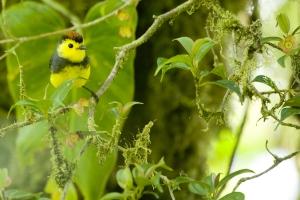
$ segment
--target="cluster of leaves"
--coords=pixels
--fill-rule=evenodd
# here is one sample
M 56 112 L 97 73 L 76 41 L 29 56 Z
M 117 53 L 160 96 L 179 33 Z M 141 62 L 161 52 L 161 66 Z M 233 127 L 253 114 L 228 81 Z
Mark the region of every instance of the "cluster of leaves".
M 220 198 L 218 198 L 218 193 L 220 189 L 221 188 L 230 180 L 236 176 L 245 173 L 255 173 L 251 170 L 247 169 L 241 169 L 225 176 L 225 177 L 220 180 L 221 173 L 217 174 L 213 173 L 203 178 L 202 180 L 198 181 L 192 179 L 187 177 L 180 177 L 176 178 L 175 185 L 178 185 L 182 183 L 189 183 L 188 186 L 189 190 L 194 193 L 198 195 L 200 195 L 206 199 L 211 200 L 233 200 L 231 199 L 240 200 L 244 200 L 245 198 L 244 194 L 240 192 L 232 192 Z
M 218 192 L 228 181 L 237 176 L 244 173 L 255 173 L 251 170 L 247 169 L 242 169 L 227 175 L 220 180 L 221 174 L 217 174 L 213 173 L 203 178 L 202 180 L 198 181 L 185 176 L 178 177 L 174 180 L 170 181 L 165 181 L 167 180 L 162 178 L 161 172 L 156 171 L 157 168 L 163 168 L 169 170 L 173 170 L 165 164 L 163 158 L 156 164 L 145 164 L 137 165 L 136 163 L 134 167 L 131 172 L 129 167 L 127 167 L 118 171 L 116 176 L 119 186 L 123 189 L 123 193 L 113 192 L 107 194 L 100 199 L 102 200 L 119 199 L 134 200 L 139 199 L 145 194 L 151 194 L 158 198 L 160 198 L 156 192 L 145 190 L 145 186 L 152 186 L 158 190 L 159 192 L 163 192 L 163 189 L 160 183 L 161 178 L 167 186 L 168 185 L 172 188 L 172 192 L 177 189 L 179 189 L 179 185 L 188 183 L 188 187 L 191 192 L 195 194 L 199 195 L 206 199 L 211 200 L 230 200 L 234 199 L 239 200 L 244 200 L 245 198 L 244 194 L 240 192 L 232 192 L 218 199 Z
M 201 38 L 194 41 L 188 37 L 182 37 L 174 40 L 178 40 L 183 47 L 184 47 L 188 54 L 177 55 L 172 57 L 168 59 L 164 58 L 157 58 L 157 68 L 155 72 L 155 76 L 162 70 L 161 82 L 165 73 L 169 70 L 174 68 L 178 68 L 190 71 L 195 79 L 200 83 L 203 78 L 204 77 L 210 74 L 214 74 L 221 77 L 223 79 L 218 81 L 210 82 L 206 82 L 199 85 L 199 87 L 203 86 L 207 84 L 213 84 L 218 85 L 231 90 L 237 94 L 242 101 L 241 91 L 238 86 L 233 82 L 226 79 L 226 74 L 225 69 L 223 65 L 219 65 L 215 67 L 212 71 L 205 71 L 207 70 L 201 71 L 199 63 L 204 57 L 207 53 L 217 42 L 209 38 Z
M 136 200 L 141 198 L 145 194 L 152 194 L 157 198 L 159 197 L 157 193 L 150 190 L 145 190 L 145 186 L 152 186 L 156 188 L 159 192 L 163 192 L 162 186 L 160 182 L 161 176 L 161 172 L 156 172 L 157 168 L 161 168 L 172 171 L 172 169 L 166 165 L 163 158 L 156 164 L 140 164 L 142 165 L 135 164 L 135 166 L 131 172 L 129 167 L 127 167 L 118 171 L 116 176 L 117 180 L 119 186 L 124 190 L 123 193 L 113 192 L 105 195 L 100 199 L 103 200 L 119 199 L 122 200 Z
M 192 74 L 195 81 L 196 91 L 196 103 L 198 106 L 199 114 L 207 123 L 212 117 L 217 116 L 220 123 L 224 122 L 223 115 L 224 117 L 223 111 L 213 112 L 206 108 L 201 103 L 199 93 L 199 88 L 207 84 L 212 84 L 220 86 L 225 88 L 237 94 L 241 102 L 243 101 L 243 97 L 240 89 L 238 85 L 232 81 L 227 79 L 226 74 L 225 68 L 223 64 L 218 62 L 216 57 L 215 67 L 211 71 L 201 70 L 199 63 L 207 53 L 217 42 L 209 38 L 201 38 L 194 41 L 188 37 L 183 37 L 175 39 L 184 47 L 188 54 L 177 55 L 172 57 L 168 59 L 164 58 L 157 58 L 157 68 L 154 75 L 157 75 L 160 71 L 162 72 L 161 81 L 162 81 L 164 75 L 168 70 L 172 69 L 177 68 L 185 70 L 189 70 Z M 210 81 L 202 82 L 204 77 L 210 74 L 214 74 L 222 78 L 221 80 L 214 81 L 208 82 Z
M 16 103 L 12 106 L 8 114 L 9 115 L 12 110 L 13 109 L 17 106 L 23 106 L 31 111 L 36 115 L 40 115 L 45 117 L 47 119 L 49 115 L 53 114 L 53 112 L 59 108 L 66 108 L 66 107 L 63 102 L 64 98 L 65 99 L 69 92 L 73 84 L 76 80 L 77 79 L 70 79 L 64 82 L 56 88 L 49 98 L 47 98 L 40 100 L 30 100 L 32 99 L 21 100 Z M 79 114 L 83 112 L 81 109 L 83 105 L 87 106 L 86 101 L 80 101 L 73 105 L 74 110 Z

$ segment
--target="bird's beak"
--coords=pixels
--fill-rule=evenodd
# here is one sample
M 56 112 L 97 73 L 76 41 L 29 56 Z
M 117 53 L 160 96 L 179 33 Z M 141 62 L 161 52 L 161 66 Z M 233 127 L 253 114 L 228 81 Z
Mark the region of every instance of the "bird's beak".
M 87 50 L 87 48 L 83 45 L 81 45 L 81 47 L 80 45 L 78 49 L 81 50 Z

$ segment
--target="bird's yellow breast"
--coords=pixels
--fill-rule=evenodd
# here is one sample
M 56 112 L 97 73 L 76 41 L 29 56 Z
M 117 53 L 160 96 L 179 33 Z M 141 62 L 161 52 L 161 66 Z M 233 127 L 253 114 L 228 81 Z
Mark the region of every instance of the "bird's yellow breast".
M 51 82 L 54 87 L 56 88 L 62 83 L 66 80 L 80 78 L 76 80 L 70 89 L 82 87 L 87 81 L 90 75 L 90 66 L 86 67 L 80 65 L 78 66 L 68 66 L 64 67 L 64 69 L 58 73 L 55 73 L 51 74 L 50 79 Z

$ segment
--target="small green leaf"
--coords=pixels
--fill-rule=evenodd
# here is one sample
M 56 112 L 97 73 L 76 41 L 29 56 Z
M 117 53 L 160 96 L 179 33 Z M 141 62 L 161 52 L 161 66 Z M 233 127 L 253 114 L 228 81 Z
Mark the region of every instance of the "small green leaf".
M 149 194 L 153 195 L 156 199 L 159 199 L 159 195 L 156 193 L 155 192 L 146 190 L 146 191 L 143 192 L 143 194 Z
M 192 47 L 192 56 L 193 58 L 197 55 L 197 51 L 198 52 L 200 47 L 205 43 L 209 41 L 209 39 L 207 38 L 199 38 L 201 39 L 197 39 L 194 43 Z
M 284 120 L 292 115 L 296 114 L 300 114 L 300 109 L 298 108 L 283 108 L 281 111 L 281 115 L 280 120 L 281 122 L 284 121 Z
M 29 100 L 23 100 L 19 101 L 13 105 L 11 107 L 8 113 L 7 118 L 9 117 L 11 111 L 17 106 L 25 106 L 31 109 L 35 112 L 41 114 L 42 114 L 42 112 L 37 104 L 37 101 Z
M 211 193 L 213 192 L 215 187 L 214 188 L 214 183 L 215 175 L 216 174 L 212 173 L 211 174 L 203 178 L 202 182 L 207 183 L 205 184 L 209 185 L 209 192 Z
M 195 180 L 188 177 L 177 177 L 175 180 L 175 184 L 178 185 L 182 183 L 196 182 L 195 181 Z
M 220 179 L 221 173 L 218 173 L 214 180 L 214 187 L 216 188 L 218 184 L 220 181 Z
M 141 165 L 135 164 L 135 166 L 132 171 L 132 174 L 134 178 L 139 177 L 144 177 L 145 175 L 145 173 L 148 169 L 149 168 L 153 165 L 155 164 L 143 164 Z
M 286 101 L 285 102 L 282 107 L 293 106 L 300 107 L 300 97 L 295 97 L 291 98 Z
M 227 80 L 216 80 L 218 81 L 210 82 L 206 82 L 200 85 L 201 86 L 208 84 L 214 84 L 228 89 L 231 90 L 237 94 L 241 102 L 243 101 L 243 99 L 239 86 L 234 83 L 234 82 Z
M 133 186 L 133 180 L 131 172 L 129 168 L 127 166 L 126 168 L 118 170 L 117 174 L 116 175 L 117 182 L 121 188 L 125 190 L 126 189 L 131 189 Z
M 69 92 L 72 86 L 76 79 L 69 79 L 58 86 L 54 91 L 50 97 L 51 101 L 52 99 L 53 101 L 52 111 L 59 107 L 60 106 L 64 106 L 63 101 Z
M 181 43 L 182 47 L 183 46 L 190 56 L 192 56 L 192 47 L 194 43 L 194 42 L 191 38 L 187 37 L 181 37 L 173 40 L 176 40 Z
M 210 186 L 206 183 L 199 181 L 195 182 L 192 182 L 188 184 L 188 187 L 190 191 L 196 194 L 201 195 L 207 195 L 211 192 L 209 192 L 210 190 Z
M 108 111 L 112 114 L 117 118 L 120 118 L 121 117 L 120 110 L 119 111 L 118 107 L 114 107 L 107 110 Z
M 293 35 L 297 34 L 297 32 L 300 28 L 300 26 L 299 26 L 293 31 L 292 35 Z
M 21 190 L 15 189 L 9 189 L 11 190 L 6 190 L 5 194 L 8 199 L 30 199 L 34 198 L 36 199 L 40 197 L 42 193 L 38 193 L 34 194 Z
M 8 172 L 6 168 L 0 168 L 0 190 L 1 192 L 2 188 L 4 188 L 6 184 L 6 180 L 7 178 Z
M 122 117 L 124 113 L 123 109 L 123 105 L 119 102 L 115 101 L 108 103 L 111 104 L 117 104 L 116 110 L 117 108 L 118 112 L 119 117 Z
M 158 189 L 158 191 L 162 193 L 163 191 L 163 189 L 160 183 L 160 177 L 161 173 L 159 172 L 157 173 L 151 178 L 152 184 L 153 185 Z
M 239 192 L 234 192 L 230 193 L 226 195 L 219 199 L 220 200 L 243 200 L 245 199 L 245 195 L 243 193 Z
M 285 68 L 285 63 L 286 55 L 282 56 L 281 57 L 277 59 L 278 64 L 282 67 Z
M 205 70 L 201 71 L 200 72 L 200 77 L 202 78 L 210 74 L 212 72 Z
M 144 187 L 150 185 L 152 185 L 152 181 L 147 178 L 143 177 L 137 177 L 134 179 L 136 184 L 138 185 L 136 186 Z
M 42 99 L 44 100 L 40 100 L 36 102 L 36 104 L 39 108 L 39 109 L 47 119 L 48 117 L 48 113 L 49 109 L 53 104 L 53 100 L 47 99 Z
M 127 196 L 124 194 L 116 192 L 111 192 L 113 193 L 109 193 L 105 195 L 100 199 L 103 200 L 112 200 L 119 199 L 121 200 L 126 199 Z
M 175 68 L 175 67 L 187 70 L 190 70 L 190 68 L 192 65 L 192 60 L 190 56 L 186 54 L 181 54 L 183 55 L 177 55 L 172 57 L 168 59 L 162 58 L 158 58 L 157 61 L 157 66 L 158 66 L 155 72 L 154 76 L 156 76 L 159 72 L 161 70 L 165 67 L 166 68 L 168 67 Z M 185 63 L 183 64 L 174 64 L 170 66 L 168 66 L 172 63 Z
M 139 104 L 143 104 L 143 103 L 135 101 L 131 101 L 133 102 L 128 102 L 128 103 L 124 105 L 123 110 L 124 110 L 124 114 L 126 114 L 133 105 Z
M 277 86 L 276 85 L 269 77 L 263 75 L 259 75 L 255 77 L 252 81 L 253 82 L 259 82 L 265 84 L 269 86 L 276 91 L 277 90 L 278 90 Z
M 162 157 L 159 162 L 158 162 L 156 166 L 158 166 L 156 168 L 160 167 L 170 171 L 173 171 L 173 169 L 167 166 L 164 161 L 164 157 Z
M 277 23 L 282 31 L 286 34 L 288 34 L 288 33 L 290 29 L 290 22 L 288 16 L 284 13 L 280 13 L 279 16 L 278 14 L 276 18 L 277 22 Z
M 236 176 L 244 173 L 255 173 L 255 172 L 249 169 L 243 169 L 236 171 L 226 176 L 222 179 L 221 180 L 218 184 L 216 189 L 220 188 L 222 186 L 226 183 L 231 179 Z
M 201 60 L 207 53 L 212 47 L 212 46 L 216 44 L 216 42 L 211 40 L 211 41 L 206 42 L 201 45 L 198 50 L 196 54 L 195 61 L 196 59 L 196 64 L 198 64 Z
M 279 58 L 277 61 L 284 69 L 285 67 L 285 61 L 288 57 L 296 52 L 298 52 L 300 50 L 300 46 L 299 46 L 294 49 L 290 51 L 285 55 Z
M 210 73 L 214 74 L 221 77 L 222 79 L 226 79 L 226 71 L 224 65 L 222 65 L 214 67 Z

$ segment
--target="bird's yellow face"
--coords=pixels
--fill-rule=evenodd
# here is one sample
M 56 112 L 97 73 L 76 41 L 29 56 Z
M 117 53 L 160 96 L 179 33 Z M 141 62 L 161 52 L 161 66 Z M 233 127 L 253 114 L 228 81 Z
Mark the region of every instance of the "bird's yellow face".
M 79 62 L 83 61 L 86 54 L 85 50 L 86 50 L 85 46 L 83 45 L 83 41 L 82 43 L 78 43 L 71 39 L 64 39 L 66 40 L 62 40 L 62 43 L 58 45 L 57 50 L 58 55 L 63 58 L 67 59 L 72 62 Z

